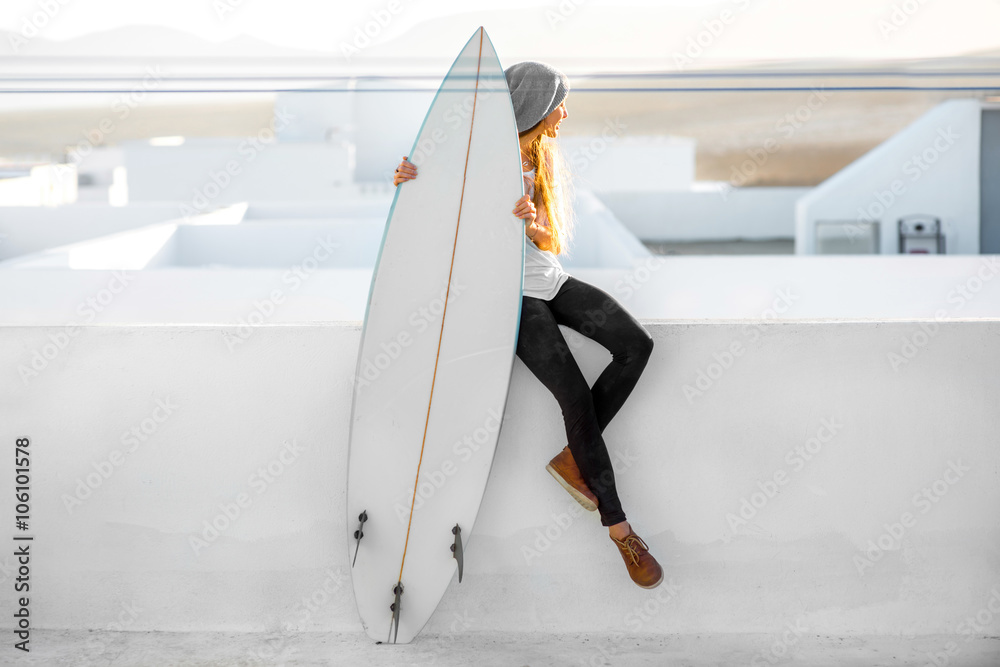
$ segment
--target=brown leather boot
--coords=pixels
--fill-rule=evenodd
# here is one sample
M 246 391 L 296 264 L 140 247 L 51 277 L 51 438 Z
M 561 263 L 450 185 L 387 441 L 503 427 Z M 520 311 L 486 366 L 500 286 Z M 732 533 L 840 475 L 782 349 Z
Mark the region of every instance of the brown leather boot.
M 652 555 L 648 552 L 648 548 L 644 541 L 632 531 L 630 526 L 630 533 L 622 540 L 611 537 L 618 547 L 624 559 L 630 576 L 634 582 L 642 588 L 651 589 L 656 587 L 663 581 L 663 572 L 661 567 Z
M 593 494 L 584 481 L 569 449 L 568 444 L 560 453 L 549 462 L 546 469 L 570 494 L 580 505 L 589 511 L 596 511 L 598 503 L 597 497 Z

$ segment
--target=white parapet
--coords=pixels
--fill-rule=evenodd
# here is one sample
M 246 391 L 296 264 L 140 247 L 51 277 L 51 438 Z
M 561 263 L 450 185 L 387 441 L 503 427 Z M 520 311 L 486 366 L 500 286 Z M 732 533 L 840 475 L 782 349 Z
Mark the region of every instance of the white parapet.
M 820 635 L 953 633 L 957 624 L 989 601 L 1000 575 L 997 559 L 1000 451 L 996 446 L 1000 399 L 1000 321 L 644 321 L 656 345 L 636 389 L 603 434 L 614 463 L 618 492 L 630 522 L 665 568 L 666 581 L 652 592 L 631 583 L 621 557 L 596 515 L 586 514 L 545 471 L 545 463 L 565 445 L 565 430 L 556 400 L 517 360 L 487 495 L 467 543 L 464 579 L 449 588 L 427 631 L 445 633 L 463 618 L 462 631 L 704 633 L 781 632 L 790 624 Z M 299 325 L 0 326 L 0 389 L 7 442 L 29 438 L 31 548 L 32 628 L 105 629 L 130 608 L 127 630 L 362 632 L 353 599 L 345 501 L 348 425 L 361 322 Z M 611 357 L 593 342 L 569 331 L 566 340 L 591 383 Z M 0 470 L 8 485 L 14 481 L 12 454 Z

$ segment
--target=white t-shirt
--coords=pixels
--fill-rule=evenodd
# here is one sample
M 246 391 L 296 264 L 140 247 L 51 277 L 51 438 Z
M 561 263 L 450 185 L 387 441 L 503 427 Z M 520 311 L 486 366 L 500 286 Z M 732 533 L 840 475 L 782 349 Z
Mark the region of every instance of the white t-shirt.
M 524 266 L 523 295 L 550 301 L 556 294 L 562 285 L 570 276 L 564 270 L 555 254 L 550 251 L 544 251 L 538 248 L 530 238 L 526 238 Z M 525 193 L 533 198 L 535 172 L 535 168 L 522 174 L 525 181 Z M 544 207 L 539 207 L 536 211 L 536 225 L 548 227 L 549 221 Z

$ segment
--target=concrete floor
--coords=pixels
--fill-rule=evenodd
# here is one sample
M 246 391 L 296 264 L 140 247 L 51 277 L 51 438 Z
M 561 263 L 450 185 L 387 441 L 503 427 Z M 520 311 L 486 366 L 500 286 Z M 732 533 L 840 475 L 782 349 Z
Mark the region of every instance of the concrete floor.
M 382 667 L 407 665 L 536 667 L 547 666 L 736 666 L 794 665 L 852 667 L 873 667 L 894 665 L 986 667 L 1000 666 L 1000 637 L 967 639 L 953 635 L 924 635 L 912 638 L 877 636 L 834 637 L 815 635 L 793 636 L 788 644 L 783 643 L 780 635 L 751 634 L 659 635 L 512 634 L 471 632 L 437 635 L 419 635 L 410 645 L 374 645 L 363 633 L 305 633 L 285 634 L 72 631 L 33 630 L 30 654 L 20 654 L 8 644 L 0 651 L 2 664 L 87 667 L 164 667 L 337 666 Z

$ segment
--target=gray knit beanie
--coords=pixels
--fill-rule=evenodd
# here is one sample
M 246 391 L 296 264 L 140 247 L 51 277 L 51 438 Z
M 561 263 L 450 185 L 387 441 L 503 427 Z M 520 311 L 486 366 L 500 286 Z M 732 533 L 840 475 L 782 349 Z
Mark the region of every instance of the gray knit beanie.
M 547 64 L 534 61 L 525 61 L 513 65 L 505 70 L 505 74 L 515 115 L 518 133 L 522 132 L 534 126 L 554 111 L 566 98 L 570 88 L 568 79 L 562 72 Z

